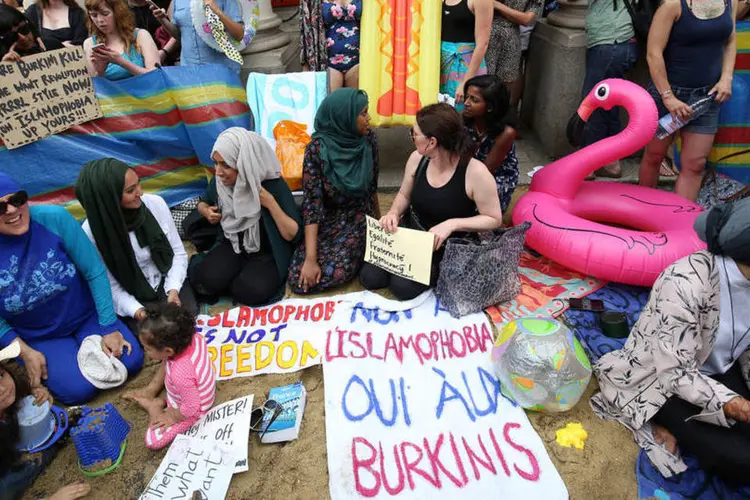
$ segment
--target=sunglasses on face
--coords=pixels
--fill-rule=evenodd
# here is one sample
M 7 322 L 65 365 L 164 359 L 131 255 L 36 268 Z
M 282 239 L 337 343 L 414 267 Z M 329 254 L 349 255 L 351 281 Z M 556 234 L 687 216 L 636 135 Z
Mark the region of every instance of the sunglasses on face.
M 5 201 L 0 201 L 0 216 L 5 215 L 7 212 L 9 204 L 16 208 L 20 208 L 28 202 L 28 197 L 27 192 L 22 190 L 17 192 L 12 195 Z
M 23 22 L 23 23 L 19 25 L 13 30 L 1 36 L 0 38 L 3 42 L 13 44 L 18 37 L 18 35 L 28 35 L 31 31 L 31 27 L 27 22 Z
M 284 411 L 283 405 L 274 400 L 270 399 L 265 402 L 263 406 L 255 409 L 251 412 L 250 426 L 251 430 L 260 433 L 260 438 L 261 440 L 270 427 L 274 422 Z M 270 414 L 270 418 L 266 418 L 266 414 Z M 264 427 L 263 423 L 267 420 L 267 423 Z

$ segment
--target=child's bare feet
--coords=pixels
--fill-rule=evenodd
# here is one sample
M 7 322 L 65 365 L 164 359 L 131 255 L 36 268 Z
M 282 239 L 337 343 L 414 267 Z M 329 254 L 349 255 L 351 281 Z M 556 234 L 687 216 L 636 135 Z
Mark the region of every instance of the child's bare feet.
M 673 434 L 672 434 L 664 427 L 660 425 L 656 424 L 652 422 L 652 432 L 655 439 L 658 444 L 664 445 L 667 450 L 674 455 L 677 451 L 677 441 Z
M 153 398 L 137 395 L 133 395 L 129 398 L 135 401 L 147 411 L 151 424 L 163 413 L 163 411 L 166 407 L 166 402 L 164 398 L 159 397 Z

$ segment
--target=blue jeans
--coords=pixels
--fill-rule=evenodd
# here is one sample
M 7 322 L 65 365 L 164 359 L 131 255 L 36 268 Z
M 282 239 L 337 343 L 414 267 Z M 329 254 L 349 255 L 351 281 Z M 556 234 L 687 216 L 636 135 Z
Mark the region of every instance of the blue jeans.
M 637 44 L 634 40 L 626 43 L 608 44 L 602 44 L 588 48 L 586 60 L 586 73 L 584 81 L 583 98 L 593 89 L 596 84 L 605 79 L 612 78 L 624 78 L 625 74 L 633 67 L 637 58 Z M 619 109 L 616 107 L 608 111 L 601 109 L 596 110 L 588 120 L 584 129 L 584 136 L 583 145 L 587 146 L 601 140 L 619 133 L 622 129 L 619 113 Z
M 33 458 L 28 458 L 21 463 L 18 468 L 13 469 L 0 476 L 0 500 L 15 500 L 21 498 L 25 491 L 43 471 L 58 452 L 60 446 L 54 445 L 46 450 L 33 455 Z

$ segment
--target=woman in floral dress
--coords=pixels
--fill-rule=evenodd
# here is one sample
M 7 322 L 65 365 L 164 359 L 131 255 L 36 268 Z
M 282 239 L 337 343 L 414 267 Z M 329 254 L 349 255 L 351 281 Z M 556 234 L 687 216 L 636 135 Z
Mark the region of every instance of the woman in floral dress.
M 364 257 L 366 237 L 365 215 L 379 218 L 377 194 L 379 163 L 376 135 L 369 129 L 368 98 L 363 91 L 347 88 L 341 88 L 331 93 L 321 104 L 315 118 L 315 133 L 305 152 L 303 171 L 303 220 L 305 227 L 305 239 L 295 251 L 289 271 L 289 284 L 295 293 L 315 293 L 349 282 L 358 275 Z
M 300 5 L 301 15 L 301 61 L 303 69 L 315 71 L 328 71 L 330 91 L 343 87 L 358 88 L 360 40 L 360 23 L 362 11 L 362 0 L 335 0 L 331 1 L 303 0 Z

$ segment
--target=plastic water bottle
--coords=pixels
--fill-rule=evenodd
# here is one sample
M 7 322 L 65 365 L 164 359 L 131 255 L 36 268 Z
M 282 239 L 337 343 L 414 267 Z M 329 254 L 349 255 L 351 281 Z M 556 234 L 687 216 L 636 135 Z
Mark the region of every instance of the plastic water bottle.
M 669 113 L 663 116 L 659 119 L 656 137 L 661 140 L 669 136 L 706 112 L 709 108 L 715 96 L 713 93 L 694 102 L 690 106 L 693 111 L 693 115 L 689 120 L 683 121 Z

